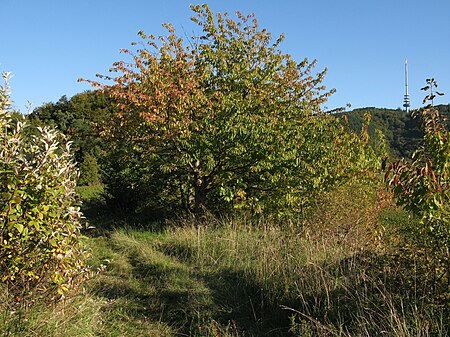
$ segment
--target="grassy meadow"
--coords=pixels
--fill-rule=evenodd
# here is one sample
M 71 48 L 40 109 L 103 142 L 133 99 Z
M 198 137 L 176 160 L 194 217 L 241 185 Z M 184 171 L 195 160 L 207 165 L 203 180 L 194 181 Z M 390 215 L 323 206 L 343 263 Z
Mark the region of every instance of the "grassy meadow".
M 449 334 L 447 291 L 443 280 L 430 284 L 420 254 L 411 255 L 408 250 L 409 240 L 404 233 L 414 220 L 400 209 L 387 206 L 381 192 L 361 186 L 351 186 L 326 194 L 296 223 L 286 223 L 240 216 L 218 218 L 211 216 L 200 225 L 191 219 L 185 218 L 155 225 L 136 221 L 122 222 L 111 216 L 93 217 L 90 224 L 98 226 L 87 233 L 86 243 L 90 248 L 91 276 L 76 293 L 57 303 L 30 303 L 1 292 L 0 309 L 1 336 L 274 336 L 445 336 Z
M 329 337 L 389 336 L 398 337 L 450 337 L 450 135 L 441 111 L 433 107 L 437 84 L 433 77 L 426 80 L 424 107 L 411 113 L 421 120 L 415 123 L 406 112 L 374 109 L 375 120 L 366 109 L 348 115 L 341 107 L 330 111 L 324 106 L 335 91 L 323 85 L 328 68 L 316 69 L 318 61 L 305 58 L 299 62 L 281 50 L 284 34 L 275 39 L 267 29 L 260 27 L 254 15 L 215 13 L 206 5 L 191 5 L 192 22 L 199 31 L 192 36 L 177 33 L 172 24 L 163 24 L 167 34 L 159 37 L 138 30 L 139 41 L 119 50 L 126 61 L 114 62 L 106 75 L 96 74 L 96 80 L 78 79 L 94 89 L 38 107 L 24 117 L 10 101 L 9 73 L 3 73 L 0 88 L 0 166 L 2 174 L 0 188 L 0 337 L 71 337 L 174 336 L 213 337 Z

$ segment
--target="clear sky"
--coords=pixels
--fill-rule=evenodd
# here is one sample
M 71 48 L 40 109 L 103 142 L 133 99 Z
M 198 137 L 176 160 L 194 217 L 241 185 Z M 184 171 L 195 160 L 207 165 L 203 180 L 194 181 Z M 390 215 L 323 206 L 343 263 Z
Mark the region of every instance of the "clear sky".
M 351 103 L 353 108 L 374 106 L 378 107 L 397 108 L 402 106 L 404 90 L 404 60 L 408 57 L 411 101 L 412 107 L 420 107 L 424 94 L 420 90 L 428 77 L 434 77 L 445 95 L 437 100 L 437 104 L 449 104 L 450 97 L 450 0 L 240 0 L 209 0 L 208 4 L 213 11 L 234 13 L 237 9 L 244 14 L 255 13 L 261 27 L 266 28 L 276 37 L 283 32 L 287 38 L 280 48 L 283 52 L 292 54 L 297 61 L 307 58 L 318 60 L 318 70 L 328 67 L 326 86 L 338 89 L 326 105 L 330 109 Z M 91 88 L 87 84 L 76 82 L 79 77 L 94 79 L 96 73 L 106 74 L 113 62 L 122 59 L 118 49 L 130 47 L 130 42 L 138 40 L 137 32 L 142 29 L 148 34 L 160 35 L 166 32 L 160 27 L 163 22 L 171 22 L 181 35 L 200 31 L 189 21 L 192 13 L 188 6 L 195 1 L 175 0 L 0 0 L 0 70 L 13 72 L 14 76 L 11 82 L 15 107 L 25 113 L 28 100 L 36 107 L 45 102 L 55 102 L 63 95 L 70 96 Z

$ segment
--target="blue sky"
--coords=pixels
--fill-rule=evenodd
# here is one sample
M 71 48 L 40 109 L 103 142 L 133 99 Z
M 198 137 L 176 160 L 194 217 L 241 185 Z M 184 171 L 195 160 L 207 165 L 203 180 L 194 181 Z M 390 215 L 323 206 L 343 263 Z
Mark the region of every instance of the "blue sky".
M 283 32 L 287 38 L 281 46 L 282 51 L 290 54 L 299 62 L 305 57 L 318 60 L 318 70 L 328 67 L 326 86 L 337 90 L 326 105 L 331 109 L 351 103 L 353 108 L 374 106 L 378 107 L 397 108 L 402 106 L 404 90 L 404 59 L 408 57 L 411 101 L 412 107 L 420 107 L 423 95 L 419 89 L 424 85 L 426 78 L 433 77 L 438 81 L 439 87 L 446 95 L 438 99 L 437 104 L 448 104 L 450 100 L 450 0 L 287 0 L 283 1 L 255 0 L 212 0 L 207 2 L 213 11 L 234 13 L 237 9 L 245 14 L 255 13 L 261 27 L 266 28 L 276 37 Z M 36 107 L 45 102 L 55 102 L 63 95 L 70 96 L 91 88 L 87 84 L 76 82 L 79 77 L 94 79 L 96 73 L 106 74 L 113 62 L 123 58 L 118 49 L 130 47 L 130 42 L 138 40 L 137 32 L 142 29 L 148 34 L 163 35 L 162 23 L 170 21 L 181 35 L 200 31 L 189 21 L 192 14 L 189 4 L 198 2 L 179 0 L 39 0 L 0 0 L 1 35 L 0 40 L 0 70 L 13 72 L 14 76 L 11 82 L 15 107 L 25 113 L 28 100 Z

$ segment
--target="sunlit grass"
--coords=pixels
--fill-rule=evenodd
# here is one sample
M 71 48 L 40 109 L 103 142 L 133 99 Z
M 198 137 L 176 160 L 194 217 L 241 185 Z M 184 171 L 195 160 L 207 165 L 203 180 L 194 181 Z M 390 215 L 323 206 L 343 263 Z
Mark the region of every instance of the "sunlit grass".
M 99 236 L 87 239 L 92 251 L 91 267 L 92 276 L 77 293 L 56 304 L 35 303 L 26 307 L 5 292 L 1 292 L 0 311 L 1 336 L 208 336 L 216 337 L 273 336 L 444 336 L 448 335 L 448 309 L 427 300 L 421 276 L 407 264 L 409 257 L 396 254 L 403 234 L 401 228 L 407 228 L 412 220 L 401 210 L 391 209 L 381 212 L 373 212 L 377 205 L 368 199 L 356 206 L 345 200 L 328 195 L 323 198 L 328 208 L 319 203 L 302 223 L 278 223 L 241 217 L 219 218 L 211 217 L 201 225 L 187 219 L 174 222 L 170 228 L 159 232 L 123 228 L 107 232 L 108 236 Z M 366 192 L 362 190 L 352 190 L 353 195 Z

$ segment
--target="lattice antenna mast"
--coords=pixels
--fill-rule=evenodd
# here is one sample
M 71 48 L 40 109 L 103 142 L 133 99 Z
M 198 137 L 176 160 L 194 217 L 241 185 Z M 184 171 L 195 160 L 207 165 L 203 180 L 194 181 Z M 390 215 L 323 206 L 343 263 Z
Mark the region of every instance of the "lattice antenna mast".
M 410 110 L 410 99 L 408 89 L 408 63 L 406 58 L 405 60 L 405 89 L 404 102 L 403 107 L 404 107 L 406 112 L 409 112 Z

